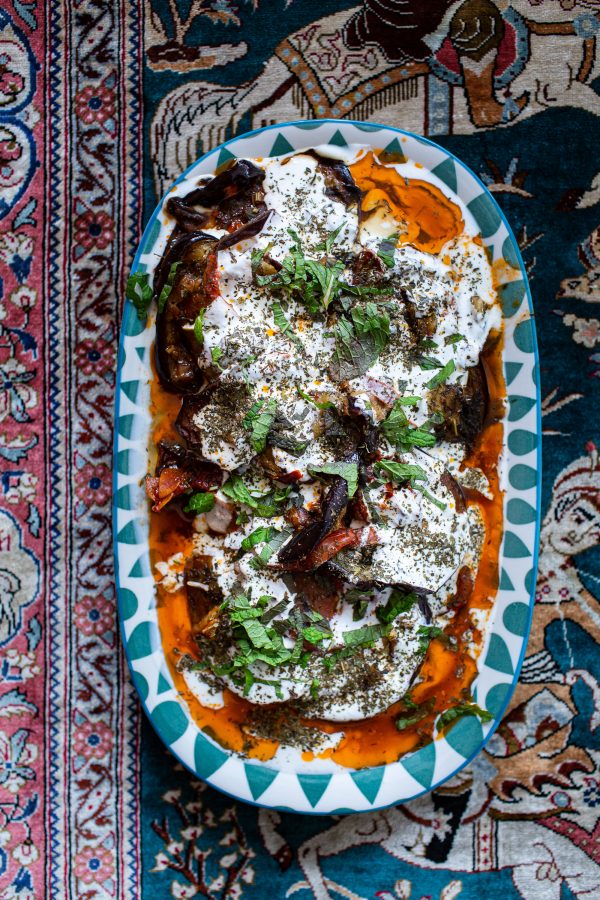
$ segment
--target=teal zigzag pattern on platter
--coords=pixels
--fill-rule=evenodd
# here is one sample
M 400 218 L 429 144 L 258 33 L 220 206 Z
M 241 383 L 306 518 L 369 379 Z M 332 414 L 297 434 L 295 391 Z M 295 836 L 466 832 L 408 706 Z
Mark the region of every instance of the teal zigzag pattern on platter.
M 246 763 L 222 749 L 200 731 L 181 704 L 162 655 L 147 548 L 147 503 L 139 483 L 145 471 L 144 453 L 149 425 L 148 402 L 149 356 L 152 328 L 142 328 L 132 307 L 127 306 L 123 325 L 117 422 L 116 521 L 119 598 L 125 644 L 135 682 L 153 726 L 175 755 L 191 770 L 211 784 L 242 799 L 281 809 L 327 813 L 372 809 L 409 799 L 443 782 L 479 750 L 490 728 L 473 719 L 457 724 L 449 735 L 389 766 L 354 772 L 335 765 L 315 766 L 304 774 L 278 770 L 255 761 Z M 536 509 L 538 505 L 539 439 L 536 411 L 538 403 L 535 343 L 525 280 L 518 250 L 493 199 L 473 176 L 444 150 L 424 140 L 371 125 L 325 123 L 282 126 L 243 136 L 204 158 L 183 176 L 191 181 L 217 167 L 227 153 L 239 156 L 274 156 L 313 144 L 367 143 L 393 149 L 400 138 L 404 155 L 422 164 L 455 189 L 475 217 L 492 261 L 504 260 L 504 279 L 501 286 L 506 332 L 504 361 L 510 392 L 506 425 L 507 475 L 512 487 L 502 554 L 502 582 L 493 613 L 491 631 L 474 687 L 474 697 L 497 717 L 502 714 L 520 662 L 532 601 Z M 133 270 L 147 271 L 162 252 L 167 232 L 155 214 L 148 224 Z M 521 478 L 510 478 L 513 467 L 518 465 Z

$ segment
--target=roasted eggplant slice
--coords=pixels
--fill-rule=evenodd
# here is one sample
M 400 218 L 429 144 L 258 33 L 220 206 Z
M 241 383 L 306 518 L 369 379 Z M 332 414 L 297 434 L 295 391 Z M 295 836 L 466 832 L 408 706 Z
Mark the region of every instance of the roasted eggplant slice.
M 203 491 L 220 484 L 222 480 L 222 472 L 215 464 L 199 459 L 193 452 L 173 442 L 160 441 L 158 459 L 154 476 L 146 475 L 146 491 L 153 504 L 153 511 L 158 512 L 173 499 L 192 490 Z
M 200 311 L 210 305 L 216 295 L 216 239 L 212 235 L 196 234 L 177 235 L 170 243 L 158 273 L 155 293 L 158 299 L 165 286 L 172 282 L 170 291 L 164 302 L 159 304 L 156 326 L 155 357 L 157 371 L 162 384 L 167 390 L 177 393 L 197 392 L 205 380 L 198 364 L 198 346 L 192 326 Z
M 384 264 L 378 256 L 371 250 L 363 250 L 354 259 L 352 265 L 352 283 L 358 285 L 377 285 L 381 283 L 385 270 Z
M 210 628 L 210 612 L 222 603 L 223 596 L 212 568 L 212 557 L 199 555 L 194 557 L 186 567 L 184 573 L 184 581 L 187 597 L 187 603 L 193 633 L 206 633 Z
M 235 245 L 241 241 L 255 236 L 261 231 L 269 216 L 270 212 L 263 203 L 263 209 L 245 224 L 218 240 L 217 250 L 222 250 Z
M 463 442 L 469 452 L 476 443 L 485 423 L 489 402 L 489 397 L 484 370 L 481 363 L 468 370 L 467 382 L 465 386 L 443 384 L 430 392 L 428 400 L 429 414 L 440 413 L 443 417 L 443 421 L 435 426 L 435 431 L 439 438 L 452 442 Z
M 207 404 L 216 385 L 216 383 L 199 394 L 195 395 L 186 395 L 183 399 L 180 411 L 175 422 L 175 426 L 180 435 L 184 438 L 189 446 L 200 450 L 202 443 L 202 434 L 195 423 L 194 418 Z
M 194 206 L 201 206 L 207 209 L 213 208 L 224 200 L 242 193 L 260 192 L 265 176 L 265 172 L 249 160 L 239 159 L 232 162 L 227 168 L 223 168 L 220 173 L 199 187 L 191 191 L 183 198 L 187 205 Z
M 266 174 L 252 163 L 246 160 L 237 160 L 209 181 L 182 197 L 169 198 L 165 208 L 167 213 L 173 216 L 184 231 L 198 231 L 207 226 L 209 222 L 217 227 L 232 230 L 251 223 L 266 211 L 263 199 L 262 183 Z M 204 212 L 197 210 L 198 205 L 203 208 Z
M 197 211 L 187 204 L 185 198 L 172 197 L 167 202 L 165 206 L 165 211 L 174 218 L 181 229 L 186 232 L 199 232 L 207 225 L 209 217 L 206 213 Z
M 308 155 L 314 156 L 318 163 L 318 170 L 323 174 L 326 188 L 325 192 L 328 197 L 340 201 L 347 207 L 360 204 L 362 193 L 354 181 L 349 169 L 343 162 L 322 156 L 311 150 Z

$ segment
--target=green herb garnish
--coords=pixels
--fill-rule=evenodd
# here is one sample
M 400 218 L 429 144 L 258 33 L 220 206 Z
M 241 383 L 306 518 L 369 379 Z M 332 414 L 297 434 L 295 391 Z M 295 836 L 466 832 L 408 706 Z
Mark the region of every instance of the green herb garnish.
M 206 309 L 201 309 L 199 313 L 194 322 L 193 331 L 194 329 L 194 335 L 196 339 L 199 344 L 203 344 L 204 337 L 203 330 L 203 326 L 204 318 L 206 314 Z
M 329 255 L 332 251 L 333 246 L 338 236 L 344 227 L 343 221 L 338 227 L 331 232 L 329 234 L 324 241 L 315 246 L 315 252 L 322 251 Z
M 441 510 L 445 510 L 448 506 L 442 501 L 441 501 L 433 495 L 421 485 L 415 484 L 412 486 L 417 490 L 428 500 L 436 506 Z
M 453 345 L 457 343 L 462 340 L 466 340 L 464 336 L 458 333 L 453 334 L 445 337 L 445 345 Z
M 384 625 L 375 624 L 371 625 L 366 625 L 359 628 L 344 632 L 343 635 L 344 644 L 348 647 L 355 648 L 371 646 L 380 638 L 388 635 L 391 629 L 391 625 Z
M 374 467 L 377 471 L 384 472 L 388 475 L 395 481 L 399 483 L 409 482 L 413 488 L 417 481 L 428 481 L 427 476 L 424 470 L 418 465 L 400 463 L 387 460 L 382 460 L 375 463 Z
M 127 280 L 125 295 L 127 299 L 131 301 L 135 308 L 139 317 L 142 321 L 146 318 L 149 306 L 152 300 L 153 292 L 152 288 L 148 282 L 149 277 L 147 273 L 136 272 L 130 275 Z
M 293 331 L 291 324 L 286 318 L 280 303 L 276 302 L 273 305 L 273 316 L 275 324 L 279 329 L 282 334 L 288 338 L 297 346 L 302 350 L 302 344 L 299 338 Z
M 472 702 L 459 704 L 450 708 L 440 714 L 436 724 L 436 730 L 439 732 L 451 723 L 464 716 L 476 716 L 484 723 L 492 720 L 493 716 L 490 712 L 483 708 Z
M 254 548 L 258 544 L 262 542 L 268 542 L 273 536 L 275 529 L 271 526 L 260 526 L 243 539 L 241 543 L 241 549 L 247 552 Z
M 381 426 L 381 431 L 388 441 L 397 447 L 402 453 L 407 452 L 413 447 L 432 447 L 436 442 L 435 435 L 420 427 L 411 426 L 404 412 L 402 398 L 395 402 L 394 406 Z
M 419 644 L 419 650 L 422 652 L 426 652 L 430 642 L 434 639 L 441 637 L 444 633 L 443 629 L 437 626 L 431 625 L 427 625 L 425 626 L 418 626 L 417 633 L 420 639 Z
M 260 400 L 254 403 L 245 415 L 242 424 L 245 429 L 251 432 L 250 441 L 256 453 L 260 453 L 265 449 L 267 437 L 276 415 L 277 405 L 275 399 L 269 400 Z
M 218 370 L 222 372 L 223 370 L 219 362 L 223 354 L 222 348 L 216 347 L 212 347 L 211 350 L 211 359 L 213 363 L 214 363 Z
M 409 611 L 418 600 L 416 593 L 412 592 L 408 593 L 404 593 L 397 589 L 393 589 L 385 605 L 376 610 L 376 615 L 380 622 L 387 625 L 391 623 L 400 615 Z
M 427 384 L 427 388 L 432 389 L 445 382 L 448 378 L 455 370 L 455 364 L 453 360 L 450 360 L 442 369 L 433 376 Z
M 159 312 L 162 312 L 169 296 L 172 290 L 177 270 L 181 264 L 181 260 L 171 264 L 167 278 L 158 298 L 158 306 Z
M 314 400 L 310 395 L 298 386 L 297 385 L 297 390 L 300 396 L 308 402 L 309 402 L 317 408 L 321 410 L 329 409 L 331 408 L 335 409 L 336 408 L 334 403 L 330 401 L 324 401 L 322 402 Z
M 363 374 L 371 367 L 387 344 L 390 334 L 390 320 L 387 312 L 379 312 L 378 308 L 373 302 L 367 302 L 364 308 L 359 306 L 353 307 L 350 311 L 350 319 L 341 316 L 334 328 L 336 347 L 330 369 L 331 378 L 335 381 L 350 380 Z
M 400 716 L 396 721 L 396 728 L 400 731 L 404 730 L 417 723 L 431 713 L 434 703 L 433 699 L 427 701 L 420 705 L 415 704 L 407 694 L 403 699 L 404 704 L 408 709 L 413 711 L 411 716 Z
M 240 476 L 232 474 L 227 482 L 221 488 L 223 494 L 238 503 L 244 504 L 252 508 L 256 508 L 258 501 L 250 493 Z
M 213 493 L 207 492 L 195 492 L 189 499 L 184 509 L 184 512 L 198 514 L 208 512 L 215 506 L 215 497 Z
M 394 266 L 395 262 L 394 252 L 396 248 L 399 235 L 395 233 L 390 235 L 380 243 L 377 253 L 378 256 L 386 266 L 386 267 L 391 268 Z
M 440 360 L 434 357 L 426 356 L 420 356 L 418 359 L 419 366 L 424 370 L 431 370 L 436 368 L 440 368 L 444 365 Z
M 352 498 L 356 492 L 358 485 L 358 467 L 357 463 L 351 462 L 333 462 L 335 463 L 326 464 L 322 466 L 310 466 L 308 470 L 310 474 L 321 474 L 336 475 L 341 477 L 347 482 L 348 490 L 348 497 Z
M 253 255 L 252 264 L 257 284 L 288 297 L 294 297 L 304 304 L 312 315 L 322 314 L 342 294 L 360 297 L 387 292 L 390 288 L 379 288 L 369 285 L 351 285 L 340 278 L 345 266 L 341 260 L 328 260 L 324 262 L 306 258 L 298 235 L 291 229 L 287 229 L 294 242 L 288 254 L 283 260 L 279 271 L 270 275 L 260 275 L 256 272 L 265 253 Z M 336 234 L 342 229 L 337 229 L 327 238 L 322 247 L 332 247 Z
M 276 554 L 286 541 L 290 538 L 293 533 L 291 529 L 284 529 L 281 531 L 274 529 L 269 538 L 259 553 L 254 558 L 251 562 L 252 567 L 256 569 L 263 568 L 268 562 L 271 557 Z

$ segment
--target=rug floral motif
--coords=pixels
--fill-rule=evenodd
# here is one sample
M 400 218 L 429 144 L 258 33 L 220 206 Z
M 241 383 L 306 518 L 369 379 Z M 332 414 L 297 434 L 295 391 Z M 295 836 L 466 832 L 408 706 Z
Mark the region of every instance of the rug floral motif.
M 600 380 L 600 154 L 600 1 L 590 0 L 363 0 L 354 4 L 332 0 L 55 0 L 5 0 L 0 11 L 0 865 L 0 898 L 305 897 L 309 900 L 506 897 L 539 900 L 597 897 L 600 880 Z M 326 116 L 388 123 L 432 137 L 467 163 L 488 185 L 514 227 L 531 280 L 541 358 L 544 440 L 543 521 L 534 623 L 520 682 L 505 719 L 485 751 L 452 781 L 425 797 L 388 810 L 344 817 L 307 818 L 240 805 L 193 780 L 165 751 L 141 716 L 119 647 L 112 571 L 110 508 L 112 413 L 118 329 L 124 282 L 143 226 L 159 196 L 191 161 L 226 138 L 271 123 Z

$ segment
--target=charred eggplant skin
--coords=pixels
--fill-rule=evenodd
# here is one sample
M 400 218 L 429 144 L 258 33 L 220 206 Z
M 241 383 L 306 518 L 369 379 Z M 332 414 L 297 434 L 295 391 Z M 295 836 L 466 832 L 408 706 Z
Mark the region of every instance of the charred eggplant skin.
M 212 219 L 217 227 L 222 227 L 233 230 L 240 226 L 251 222 L 266 209 L 263 199 L 262 183 L 265 177 L 265 172 L 248 160 L 235 160 L 209 181 L 181 197 L 170 198 L 165 205 L 165 211 L 175 219 L 180 227 L 186 231 L 196 231 L 206 226 Z M 198 206 L 210 212 L 201 212 L 194 208 Z
M 314 151 L 309 151 L 308 154 L 317 160 L 319 171 L 323 174 L 326 188 L 325 192 L 328 197 L 340 201 L 347 207 L 354 205 L 360 206 L 362 192 L 355 183 L 348 167 L 341 161 L 325 157 Z
M 234 160 L 228 167 L 222 169 L 219 173 L 204 184 L 188 193 L 183 199 L 190 206 L 201 206 L 207 209 L 217 206 L 225 199 L 243 192 L 248 193 L 251 189 L 260 190 L 265 177 L 265 172 L 251 161 L 244 159 Z
M 159 305 L 156 323 L 155 358 L 157 372 L 162 385 L 168 391 L 181 394 L 197 392 L 201 387 L 204 379 L 197 360 L 199 348 L 192 329 L 183 328 L 192 324 L 202 308 L 207 307 L 213 300 L 207 288 L 207 275 L 211 258 L 216 256 L 217 238 L 201 232 L 196 234 L 185 233 L 172 238 L 157 274 L 155 294 L 158 299 L 174 264 L 179 263 L 170 292 L 161 310 Z
M 441 385 L 431 392 L 429 400 L 429 413 L 442 413 L 444 418 L 442 423 L 435 426 L 435 432 L 439 438 L 451 442 L 463 442 L 469 453 L 476 444 L 483 430 L 488 417 L 489 405 L 489 392 L 484 367 L 480 363 L 468 370 L 467 385 Z
M 265 176 L 264 171 L 248 160 L 237 160 L 205 184 L 193 190 L 183 197 L 169 198 L 164 209 L 177 221 L 177 226 L 159 266 L 155 281 L 155 297 L 158 301 L 174 264 L 178 264 L 170 292 L 157 317 L 155 351 L 156 368 L 162 385 L 168 391 L 181 394 L 197 393 L 206 382 L 202 369 L 198 362 L 199 346 L 190 327 L 202 309 L 210 305 L 218 294 L 217 253 L 259 233 L 270 215 L 263 199 L 262 183 Z M 228 229 L 229 233 L 219 239 L 201 230 L 209 224 Z M 205 211 L 196 210 L 196 206 L 202 206 Z

